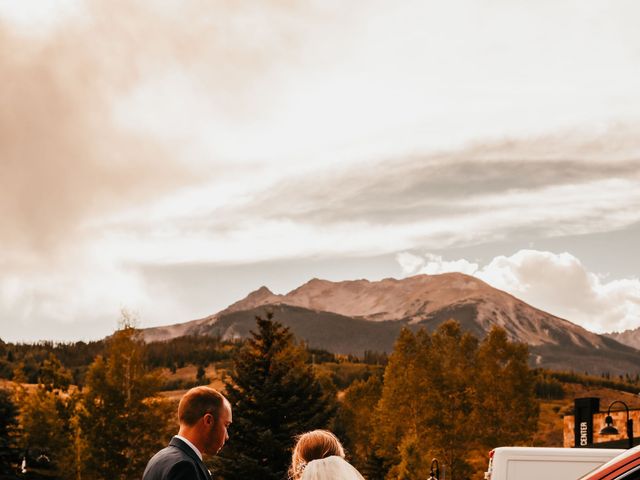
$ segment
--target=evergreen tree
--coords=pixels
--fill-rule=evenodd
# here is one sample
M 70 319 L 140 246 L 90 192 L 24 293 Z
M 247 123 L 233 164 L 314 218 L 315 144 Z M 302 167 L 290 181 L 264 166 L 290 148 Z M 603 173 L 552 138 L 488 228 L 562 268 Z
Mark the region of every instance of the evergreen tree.
M 15 433 L 16 435 L 18 409 L 14 403 L 10 391 L 4 389 L 0 389 L 0 478 L 14 478 L 14 465 L 18 462 Z
M 257 331 L 253 332 L 234 360 L 234 370 L 226 386 L 227 397 L 232 404 L 234 421 L 227 446 L 216 459 L 214 474 L 226 480 L 242 479 L 279 480 L 286 478 L 286 471 L 290 462 L 290 452 L 296 435 L 312 429 L 326 427 L 334 411 L 333 401 L 325 395 L 312 370 L 312 366 L 306 363 L 306 352 L 295 340 L 289 329 L 274 321 L 270 312 L 266 318 L 256 317 Z
M 129 324 L 125 315 L 125 324 L 107 342 L 105 357 L 99 356 L 90 367 L 86 380 L 86 391 L 79 423 L 85 442 L 85 476 L 101 479 L 128 479 L 140 477 L 148 460 L 156 451 L 164 446 L 169 435 L 169 418 L 173 411 L 169 406 L 156 397 L 160 384 L 159 376 L 147 371 L 143 363 L 144 343 L 138 330 Z
M 534 373 L 528 366 L 528 350 L 525 344 L 513 343 L 508 341 L 505 330 L 494 327 L 482 342 L 479 349 L 475 379 L 477 394 L 477 404 L 472 422 L 476 427 L 476 431 L 481 437 L 483 444 L 492 448 L 502 445 L 515 445 L 529 440 L 536 431 L 539 414 L 539 405 L 535 397 L 536 378 Z
M 48 358 L 42 361 L 40 367 L 38 375 L 38 383 L 42 385 L 47 391 L 52 391 L 55 389 L 67 390 L 72 382 L 72 375 L 67 369 L 63 367 L 57 356 L 53 353 L 49 353 Z
M 196 384 L 198 385 L 202 385 L 206 384 L 208 380 L 206 377 L 206 371 L 204 366 L 203 365 L 199 365 L 197 370 L 196 377 Z

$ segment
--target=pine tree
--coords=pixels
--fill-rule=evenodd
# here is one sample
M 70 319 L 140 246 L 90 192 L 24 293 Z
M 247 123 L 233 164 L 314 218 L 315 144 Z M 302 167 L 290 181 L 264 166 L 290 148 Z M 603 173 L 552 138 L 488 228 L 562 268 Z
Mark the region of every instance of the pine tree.
M 41 363 L 38 374 L 38 383 L 42 385 L 47 391 L 52 391 L 55 389 L 67 390 L 72 382 L 72 375 L 67 369 L 63 367 L 59 359 L 53 353 L 49 353 L 48 358 L 44 360 Z
M 205 366 L 201 365 L 199 365 L 197 370 L 196 377 L 196 384 L 199 385 L 203 385 L 207 383 L 206 373 Z
M 234 370 L 226 386 L 226 394 L 233 407 L 233 423 L 228 444 L 215 462 L 214 474 L 226 480 L 242 479 L 279 480 L 286 478 L 294 436 L 309 430 L 326 426 L 334 411 L 333 402 L 325 395 L 310 366 L 306 362 L 306 351 L 295 340 L 289 329 L 272 320 L 272 314 L 267 314 L 267 318 L 257 317 L 257 332 L 251 332 L 251 336 L 234 360 Z

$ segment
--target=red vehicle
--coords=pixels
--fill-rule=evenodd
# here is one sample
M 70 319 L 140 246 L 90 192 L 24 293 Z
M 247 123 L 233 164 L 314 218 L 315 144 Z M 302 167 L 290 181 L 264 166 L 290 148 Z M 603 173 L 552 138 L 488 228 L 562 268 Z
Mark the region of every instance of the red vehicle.
M 584 476 L 579 480 L 640 480 L 640 445 L 626 451 Z

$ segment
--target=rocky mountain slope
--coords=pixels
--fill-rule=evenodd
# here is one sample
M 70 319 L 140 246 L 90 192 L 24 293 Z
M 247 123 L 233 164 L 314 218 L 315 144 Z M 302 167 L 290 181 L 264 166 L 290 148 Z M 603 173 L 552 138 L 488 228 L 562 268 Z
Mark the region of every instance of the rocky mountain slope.
M 639 328 L 628 330 L 621 332 L 613 332 L 604 334 L 608 337 L 628 346 L 638 349 L 640 349 L 640 326 Z
M 432 330 L 449 318 L 457 319 L 466 330 L 482 338 L 495 324 L 504 328 L 512 340 L 527 343 L 530 347 L 532 365 L 568 370 L 619 373 L 640 371 L 640 352 L 613 339 L 590 332 L 570 322 L 535 308 L 473 277 L 457 273 L 437 275 L 420 275 L 400 280 L 386 279 L 376 282 L 361 280 L 338 282 L 314 279 L 284 295 L 276 295 L 264 286 L 217 314 L 183 324 L 144 330 L 147 341 L 165 339 L 187 334 L 220 335 L 224 337 L 243 337 L 253 328 L 255 315 L 273 311 L 276 319 L 291 327 L 294 333 L 314 347 L 324 348 L 337 353 L 361 353 L 365 350 L 391 351 L 397 334 L 403 326 L 415 329 L 422 327 Z

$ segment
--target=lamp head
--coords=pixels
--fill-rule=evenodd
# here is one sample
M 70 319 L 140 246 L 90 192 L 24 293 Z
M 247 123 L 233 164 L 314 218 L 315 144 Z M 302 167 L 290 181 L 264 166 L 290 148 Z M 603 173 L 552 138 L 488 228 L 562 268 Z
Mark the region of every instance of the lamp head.
M 607 415 L 605 419 L 605 423 L 606 425 L 605 427 L 601 429 L 600 434 L 603 435 L 618 435 L 619 433 L 618 429 L 613 426 L 613 420 L 611 416 Z

